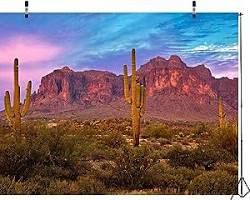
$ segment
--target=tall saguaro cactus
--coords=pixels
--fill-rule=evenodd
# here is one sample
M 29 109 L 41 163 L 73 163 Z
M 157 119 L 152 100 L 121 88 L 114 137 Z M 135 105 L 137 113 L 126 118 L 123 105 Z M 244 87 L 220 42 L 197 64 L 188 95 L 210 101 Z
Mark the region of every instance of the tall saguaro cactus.
M 30 105 L 31 89 L 32 85 L 31 81 L 28 82 L 26 92 L 26 98 L 22 107 L 21 109 L 20 103 L 20 89 L 18 77 L 18 60 L 17 57 L 14 61 L 14 87 L 13 96 L 14 94 L 13 103 L 13 107 L 11 106 L 10 95 L 8 90 L 7 92 L 6 90 L 4 99 L 5 107 L 5 112 L 8 120 L 9 120 L 13 127 L 15 131 L 16 132 L 20 133 L 21 129 L 21 118 L 25 116 L 27 112 Z
M 223 102 L 221 97 L 219 95 L 218 100 L 218 113 L 219 127 L 221 128 L 225 127 L 226 123 L 226 114 L 224 110 L 224 107 Z
M 134 137 L 134 146 L 139 146 L 140 126 L 140 120 L 143 115 L 145 112 L 146 91 L 145 84 L 145 79 L 143 84 L 140 84 L 138 80 L 137 81 L 136 68 L 136 60 L 135 49 L 132 49 L 132 66 L 131 87 L 131 94 L 130 96 L 129 89 L 128 72 L 127 65 L 124 65 L 124 95 L 126 102 L 127 102 L 132 105 L 131 106 L 132 128 Z

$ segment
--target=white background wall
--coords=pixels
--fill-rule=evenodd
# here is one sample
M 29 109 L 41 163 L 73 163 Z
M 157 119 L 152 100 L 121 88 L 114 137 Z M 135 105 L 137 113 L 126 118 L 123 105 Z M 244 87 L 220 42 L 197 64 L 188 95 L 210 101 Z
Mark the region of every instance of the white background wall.
M 29 0 L 29 12 L 192 12 L 192 0 Z M 250 60 L 249 56 L 250 48 L 250 0 L 197 0 L 197 13 L 202 12 L 242 12 L 243 14 L 243 57 L 243 123 L 244 145 L 244 176 L 248 184 L 250 185 L 250 112 Z M 0 199 L 24 199 L 22 200 L 31 199 L 74 199 L 110 199 L 117 198 L 123 200 L 134 199 L 135 197 L 138 199 L 201 199 L 225 199 L 229 200 L 231 196 L 155 196 L 133 196 L 128 196 L 0 196 Z M 24 0 L 0 0 L 0 13 L 5 12 L 24 12 Z M 250 194 L 245 198 L 246 199 L 250 199 Z

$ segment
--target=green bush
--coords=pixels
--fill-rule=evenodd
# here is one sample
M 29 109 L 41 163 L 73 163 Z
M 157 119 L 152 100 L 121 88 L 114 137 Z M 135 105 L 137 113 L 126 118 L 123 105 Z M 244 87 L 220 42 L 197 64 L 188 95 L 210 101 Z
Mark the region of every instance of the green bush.
M 50 182 L 49 187 L 47 189 L 47 194 L 56 195 L 75 194 L 77 194 L 78 189 L 76 184 L 73 182 L 66 181 L 64 180 L 65 181 L 56 180 L 58 181 L 54 181 Z
M 166 157 L 169 161 L 170 165 L 174 167 L 183 167 L 194 168 L 195 166 L 195 159 L 192 154 L 192 151 L 187 149 L 183 149 L 180 145 L 175 145 L 177 146 L 172 147 L 166 155 Z
M 13 177 L 12 179 L 8 177 L 0 177 L 0 195 L 5 195 L 22 194 L 36 194 L 36 191 L 38 187 L 38 184 L 31 181 L 26 181 L 22 182 L 21 180 L 17 180 L 17 182 Z
M 238 174 L 238 164 L 236 163 L 218 163 L 218 164 L 215 168 L 216 170 L 220 170 L 225 171 L 231 175 L 235 175 L 236 177 Z
M 10 127 L 4 122 L 0 120 L 0 134 L 1 136 L 5 136 L 5 135 L 10 133 L 12 131 Z M 1 140 L 4 138 L 0 138 Z
M 4 176 L 6 176 L 15 177 L 16 179 L 25 178 L 26 178 L 31 175 L 34 165 L 36 165 L 39 161 L 40 157 L 37 152 L 30 149 L 28 144 L 23 140 L 19 140 L 19 142 L 16 142 L 14 138 L 13 140 L 12 138 L 7 141 L 5 141 L 5 144 L 1 144 L 0 149 L 0 174 Z
M 222 128 L 218 128 L 209 142 L 229 152 L 234 158 L 236 162 L 238 158 L 238 135 L 237 126 L 233 124 L 231 125 L 227 125 L 226 127 Z
M 147 172 L 147 180 L 146 178 L 147 187 L 152 188 L 159 188 L 163 191 L 166 190 L 175 189 L 178 193 L 182 193 L 186 191 L 189 184 L 192 179 L 200 174 L 202 172 L 199 170 L 195 170 L 197 171 L 187 168 L 183 167 L 177 168 L 173 168 L 167 164 L 165 163 L 158 163 L 151 167 Z
M 0 145 L 0 175 L 6 176 L 15 177 L 15 179 L 27 179 L 32 176 L 39 175 L 58 178 L 65 179 L 75 179 L 77 176 L 76 163 L 74 153 L 74 141 L 72 137 L 65 138 L 65 134 L 67 131 L 61 128 L 52 129 L 32 130 L 36 134 L 30 134 L 25 137 L 19 136 L 14 137 L 16 138 L 11 137 L 5 140 L 5 142 Z M 24 134 L 28 132 L 23 129 Z
M 171 130 L 167 125 L 159 124 L 150 124 L 152 125 L 147 125 L 145 129 L 142 134 L 142 137 L 145 138 L 152 138 L 150 137 L 157 138 L 165 138 L 169 140 L 171 140 L 173 136 L 173 134 Z
M 18 191 L 16 190 L 20 190 L 20 187 L 22 191 L 22 185 L 18 182 L 17 182 L 13 179 L 8 178 L 10 177 L 0 177 L 0 193 L 1 195 L 6 194 L 18 194 Z
M 176 146 L 175 146 L 167 152 L 165 158 L 169 159 L 169 163 L 174 167 L 186 167 L 194 169 L 197 166 L 203 166 L 206 170 L 210 170 L 214 168 L 214 166 L 217 162 L 221 162 L 228 163 L 234 161 L 234 159 L 231 154 L 227 151 L 214 145 L 200 145 L 195 149 L 185 149 L 178 145 Z
M 211 133 L 213 129 L 214 130 L 216 127 L 212 124 L 202 123 L 198 123 L 196 124 L 195 124 L 191 130 L 192 133 L 197 137 L 197 136 L 199 137 L 203 135 L 205 133 Z
M 161 146 L 167 145 L 171 145 L 171 141 L 167 139 L 163 138 L 161 138 L 160 137 L 159 142 Z
M 102 139 L 102 143 L 106 145 L 111 148 L 119 148 L 124 145 L 126 144 L 126 140 L 123 135 L 117 132 L 113 132 L 111 133 L 107 136 L 104 136 Z
M 229 195 L 233 193 L 237 187 L 237 176 L 235 176 L 231 175 L 224 171 L 218 170 L 216 171 L 204 172 L 204 173 L 198 176 L 192 180 L 188 187 L 188 189 L 191 194 L 208 195 L 213 195 L 217 194 L 224 195 Z
M 107 190 L 104 184 L 99 180 L 94 177 L 86 176 L 80 176 L 77 182 L 78 187 L 78 193 L 81 194 L 103 194 L 107 192 Z
M 196 128 L 199 135 L 200 143 L 197 148 L 192 149 L 175 146 L 167 148 L 163 145 L 189 140 L 189 133 L 191 125 L 186 128 L 178 127 L 171 128 L 165 124 L 146 123 L 141 127 L 145 137 L 151 137 L 150 141 L 145 141 L 146 145 L 142 145 L 136 148 L 131 146 L 127 143 L 122 131 L 126 126 L 130 132 L 130 121 L 116 120 L 100 120 L 89 123 L 58 122 L 56 127 L 48 127 L 46 120 L 39 121 L 29 121 L 22 124 L 22 136 L 14 135 L 7 125 L 0 126 L 0 194 L 84 194 L 131 193 L 131 191 L 146 192 L 154 190 L 168 194 L 172 193 L 185 194 L 188 188 L 194 194 L 203 193 L 202 186 L 196 192 L 195 186 L 204 180 L 204 187 L 210 187 L 209 176 L 219 182 L 224 179 L 217 174 L 211 174 L 203 173 L 204 169 L 219 173 L 226 173 L 225 180 L 229 180 L 229 176 L 234 179 L 237 175 L 236 151 L 237 143 L 236 131 L 231 127 L 219 130 L 214 129 L 206 124 L 200 128 Z M 220 190 L 208 191 L 211 193 L 220 194 L 226 191 L 226 186 Z M 209 130 L 214 130 L 209 132 L 204 140 L 203 133 Z M 177 135 L 179 139 L 174 142 L 172 137 Z
M 129 147 L 124 147 L 120 153 L 114 161 L 115 163 L 111 176 L 106 180 L 104 180 L 107 186 L 111 185 L 111 187 L 119 187 L 131 189 L 142 189 L 144 186 L 144 179 L 145 181 L 147 171 L 155 162 L 154 158 L 151 156 L 152 150 L 144 146 L 140 146 L 142 147 L 133 148 Z
M 210 144 L 208 145 L 199 145 L 198 148 L 193 150 L 192 153 L 193 158 L 195 163 L 198 165 L 205 167 L 206 171 L 207 170 L 213 169 L 215 164 L 219 162 L 221 162 L 228 163 L 233 161 L 234 159 L 230 153 L 222 148 L 219 147 L 215 145 L 210 145 Z
M 113 158 L 114 156 L 115 158 L 115 151 L 111 149 L 104 146 L 96 146 L 95 150 L 94 148 L 93 150 L 90 154 L 90 159 L 95 160 L 93 161 L 100 160 L 109 160 Z

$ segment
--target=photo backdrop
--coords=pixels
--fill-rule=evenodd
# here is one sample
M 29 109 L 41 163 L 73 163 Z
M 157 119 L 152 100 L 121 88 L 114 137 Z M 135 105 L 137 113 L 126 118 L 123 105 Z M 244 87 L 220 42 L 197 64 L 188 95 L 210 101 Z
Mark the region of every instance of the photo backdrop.
M 195 19 L 188 13 L 63 13 L 59 14 L 31 13 L 28 19 L 23 18 L 23 14 L 0 14 L 0 86 L 0 96 L 1 122 L 4 127 L 8 126 L 4 110 L 4 94 L 8 89 L 12 100 L 14 87 L 13 68 L 14 59 L 18 57 L 21 100 L 25 98 L 25 88 L 28 81 L 32 80 L 31 106 L 24 119 L 24 123 L 31 123 L 35 120 L 41 120 L 50 127 L 58 126 L 63 121 L 80 123 L 79 127 L 88 125 L 99 124 L 99 131 L 105 129 L 101 134 L 104 138 L 108 135 L 107 130 L 115 131 L 117 135 L 110 139 L 114 143 L 118 137 L 125 138 L 128 149 L 132 144 L 133 136 L 129 134 L 131 127 L 131 108 L 124 98 L 124 64 L 128 65 L 128 81 L 129 95 L 131 95 L 131 58 L 135 49 L 137 73 L 137 82 L 145 86 L 145 112 L 141 117 L 141 123 L 140 146 L 150 148 L 150 155 L 158 151 L 161 156 L 156 161 L 163 160 L 165 164 L 159 174 L 150 174 L 150 180 L 125 181 L 117 178 L 116 174 L 120 169 L 114 168 L 109 178 L 113 184 L 101 181 L 103 188 L 100 193 L 110 194 L 130 192 L 134 190 L 144 190 L 150 194 L 152 189 L 157 189 L 159 194 L 231 194 L 237 181 L 237 136 L 238 114 L 238 13 L 200 13 Z M 95 158 L 92 154 L 86 157 L 92 161 L 118 162 L 107 156 L 106 150 Z M 190 179 L 185 179 L 186 186 L 172 184 L 173 180 L 180 180 L 176 177 L 187 177 L 181 173 L 183 168 L 189 173 L 193 173 Z M 77 178 L 69 178 L 68 186 L 73 180 L 76 185 L 80 176 L 95 180 L 94 175 L 77 171 Z M 145 172 L 140 172 L 138 178 L 151 173 L 157 163 L 153 163 L 149 168 L 145 167 Z M 211 182 L 215 178 L 219 185 L 225 188 L 209 190 Z M 93 151 L 101 148 L 97 139 L 89 144 Z M 197 184 L 205 179 L 209 182 L 200 189 L 195 189 Z M 173 177 L 165 177 L 168 171 L 174 171 Z M 229 185 L 221 185 L 225 181 L 222 177 L 230 181 Z M 157 178 L 162 172 L 163 179 L 157 182 Z M 2 172 L 1 175 L 12 176 L 9 172 Z M 204 154 L 200 152 L 202 148 L 207 149 Z M 113 148 L 113 143 L 109 146 L 107 141 L 107 148 Z M 54 181 L 58 181 L 58 177 L 52 177 Z M 99 194 L 99 191 L 94 191 L 89 193 Z M 118 145 L 122 152 L 127 152 Z M 133 149 L 128 155 L 133 156 Z M 114 186 L 121 189 L 114 191 Z M 27 180 L 33 178 L 28 175 Z M 131 163 L 130 167 L 137 164 Z M 176 158 L 182 158 L 183 162 Z M 54 173 L 48 169 L 48 173 Z M 22 178 L 22 172 L 18 175 Z M 69 190 L 68 193 L 75 193 Z M 54 193 L 59 194 L 59 190 Z M 117 128 L 120 123 L 121 127 Z

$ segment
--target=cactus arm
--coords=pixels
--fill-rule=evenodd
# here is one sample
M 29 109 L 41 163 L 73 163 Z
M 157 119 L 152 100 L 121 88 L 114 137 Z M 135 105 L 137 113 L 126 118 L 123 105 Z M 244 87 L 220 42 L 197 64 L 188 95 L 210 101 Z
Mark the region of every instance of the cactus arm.
M 14 61 L 14 89 L 13 93 L 14 91 L 14 96 L 13 107 L 15 115 L 18 116 L 20 113 L 20 90 L 18 76 L 19 72 L 18 74 L 18 60 L 17 57 Z
M 9 92 L 7 91 L 6 90 L 4 98 L 5 112 L 6 116 L 9 121 L 12 121 L 14 117 L 14 113 L 11 107 L 10 96 Z
M 140 92 L 141 90 L 140 95 L 140 107 L 141 109 L 144 105 L 144 91 L 145 93 L 144 86 L 142 85 L 140 85 Z
M 134 106 L 136 106 L 136 62 L 135 53 L 135 49 L 132 49 L 132 71 L 131 86 L 131 90 L 132 96 L 131 101 L 132 99 L 132 104 L 135 103 Z
M 140 83 L 137 83 L 136 86 L 136 107 L 139 108 L 140 108 L 141 102 L 141 88 Z
M 127 65 L 124 65 L 124 93 L 125 101 L 128 101 L 126 102 L 131 103 L 131 99 L 129 95 L 129 89 L 128 76 L 128 72 Z
M 28 111 L 30 105 L 31 97 L 30 99 L 31 95 L 31 90 L 32 84 L 30 80 L 27 85 L 26 92 L 26 96 L 23 107 L 21 113 L 21 117 L 24 117 Z
M 141 85 L 141 99 L 140 112 L 141 110 L 140 116 L 143 116 L 144 112 L 145 114 L 145 110 L 146 96 L 146 90 L 144 86 L 145 85 Z
M 145 86 L 144 87 L 144 91 L 143 100 L 144 98 L 143 103 L 142 110 L 142 114 L 144 114 L 146 109 L 146 98 L 147 94 Z
M 147 96 L 146 89 L 146 81 L 144 76 L 143 81 L 142 89 L 143 87 L 142 91 L 143 89 L 142 97 L 140 97 L 144 100 L 142 100 L 141 109 L 141 114 L 142 116 L 145 112 L 146 108 L 145 109 L 146 103 L 146 94 Z
M 225 125 L 226 121 L 226 114 L 224 110 L 224 106 L 221 98 L 219 95 L 218 102 L 218 111 L 219 125 L 221 128 Z

